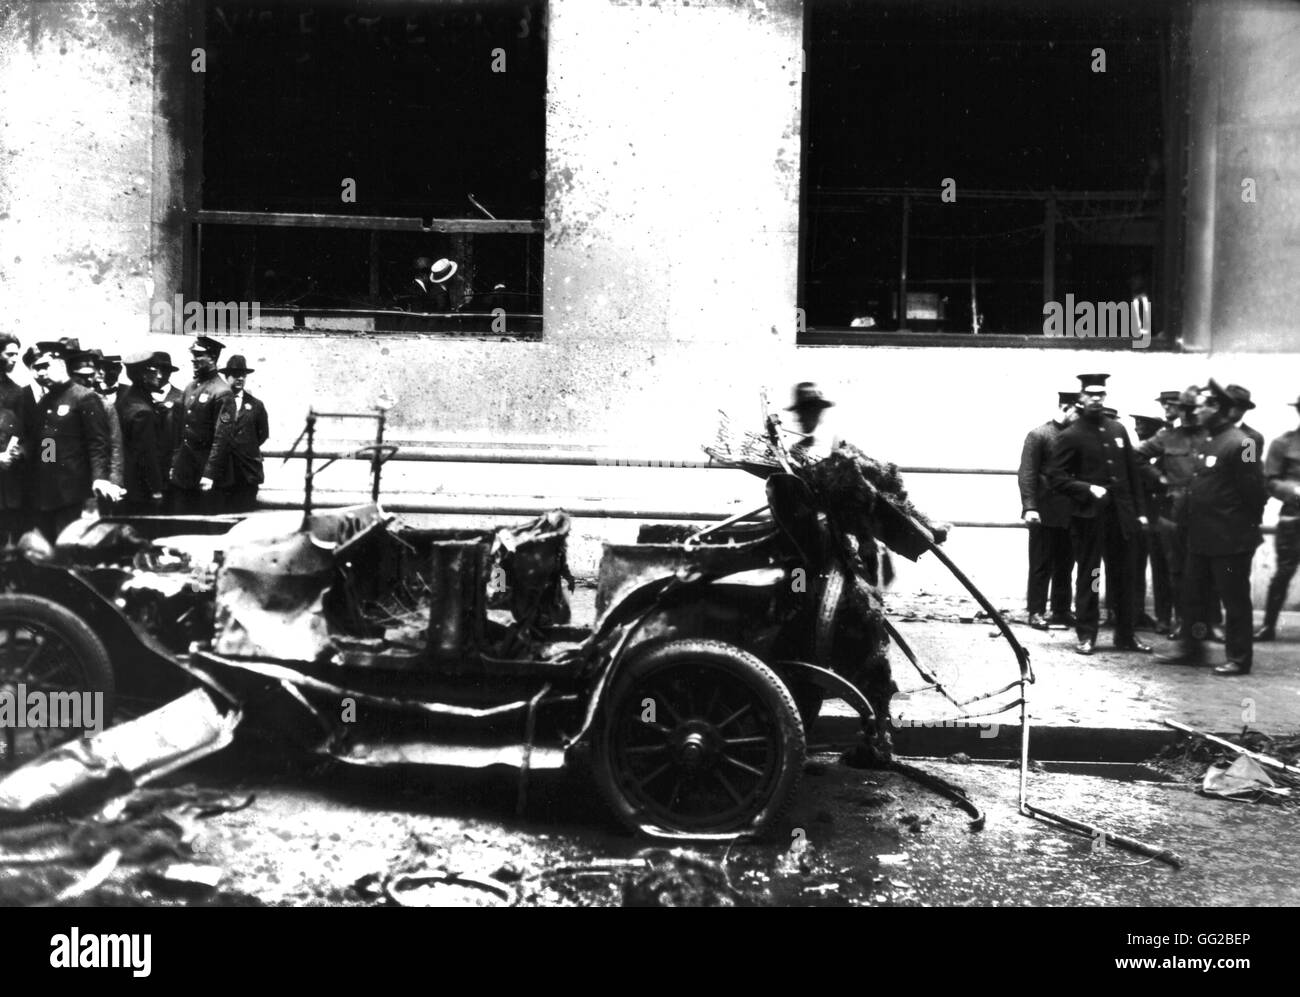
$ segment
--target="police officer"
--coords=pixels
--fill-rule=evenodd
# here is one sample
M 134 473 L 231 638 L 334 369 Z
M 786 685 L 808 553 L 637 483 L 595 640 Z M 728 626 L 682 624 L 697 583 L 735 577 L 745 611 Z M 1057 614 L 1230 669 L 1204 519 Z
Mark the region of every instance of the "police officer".
M 159 417 L 155 409 L 152 395 L 162 380 L 163 374 L 152 353 L 144 352 L 126 356 L 126 369 L 132 383 L 123 389 L 115 404 L 123 435 L 125 499 L 121 508 L 125 514 L 155 514 L 161 511 L 166 479 L 164 467 L 164 448 Z
M 1057 437 L 1077 416 L 1078 392 L 1058 392 L 1057 415 L 1028 433 L 1023 444 L 1018 474 L 1018 481 L 1022 504 L 1022 521 L 1029 527 L 1028 556 L 1027 608 L 1030 626 L 1036 629 L 1063 629 L 1069 626 L 1073 556 L 1071 550 L 1069 529 L 1072 509 L 1069 499 L 1052 491 L 1047 482 L 1047 469 L 1052 447 Z M 1047 617 L 1049 586 L 1052 614 Z
M 24 478 L 26 450 L 26 439 L 33 406 L 30 394 L 11 378 L 21 353 L 19 340 L 11 334 L 0 334 L 0 543 L 8 543 L 16 540 L 26 528 L 24 513 Z
M 227 378 L 232 391 L 235 410 L 235 418 L 230 451 L 233 481 L 226 493 L 226 512 L 252 512 L 256 506 L 256 495 L 264 478 L 261 448 L 269 436 L 268 418 L 264 403 L 246 390 L 246 379 L 255 369 L 248 367 L 244 356 L 234 354 L 220 373 Z
M 1135 456 L 1128 434 L 1120 423 L 1104 415 L 1107 374 L 1082 374 L 1078 418 L 1058 436 L 1053 446 L 1047 477 L 1052 489 L 1072 501 L 1070 536 L 1077 569 L 1075 604 L 1078 654 L 1091 655 L 1095 649 L 1099 620 L 1098 580 L 1101 562 L 1105 559 L 1107 578 L 1115 599 L 1115 649 L 1149 653 L 1151 648 L 1137 640 L 1134 632 L 1133 563 L 1134 538 L 1147 523 Z
M 229 485 L 229 449 L 234 423 L 233 399 L 229 386 L 217 372 L 217 362 L 224 345 L 207 336 L 198 336 L 190 349 L 194 378 L 182 393 L 180 434 L 171 469 L 171 480 L 176 488 L 175 511 L 179 514 L 214 514 L 221 511 L 221 489 Z
M 1276 625 L 1292 579 L 1300 563 L 1300 429 L 1284 433 L 1270 444 L 1264 468 L 1265 477 L 1270 494 L 1282 502 L 1275 540 L 1276 567 L 1267 592 L 1264 625 L 1253 637 L 1258 641 L 1273 641 L 1276 637 Z M 1293 404 L 1300 412 L 1300 398 Z
M 1253 452 L 1254 442 L 1230 422 L 1233 399 L 1213 378 L 1199 396 L 1195 418 L 1208 434 L 1198 447 L 1195 472 L 1187 493 L 1188 546 L 1184 587 L 1185 637 L 1169 652 L 1156 657 L 1163 663 L 1196 665 L 1204 663 L 1204 643 L 1212 598 L 1208 583 L 1212 577 L 1224 606 L 1227 662 L 1213 670 L 1220 676 L 1246 675 L 1252 668 L 1252 608 L 1250 586 L 1251 559 L 1262 539 L 1259 527 L 1267 497 L 1263 468 Z
M 109 478 L 111 463 L 111 448 L 107 418 L 101 401 L 93 391 L 71 381 L 65 360 L 67 353 L 62 342 L 39 342 L 31 369 L 44 390 L 31 423 L 26 453 L 30 456 L 32 513 L 35 525 L 52 544 L 64 528 L 79 518 L 87 500 L 93 496 L 107 501 L 117 493 Z M 84 358 L 73 353 L 72 363 L 83 364 Z

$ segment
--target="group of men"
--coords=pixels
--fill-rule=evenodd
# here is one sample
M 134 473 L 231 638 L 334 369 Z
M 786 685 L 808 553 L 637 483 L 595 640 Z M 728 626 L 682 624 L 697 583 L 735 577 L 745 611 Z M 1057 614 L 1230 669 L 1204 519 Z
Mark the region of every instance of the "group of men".
M 238 354 L 218 370 L 223 344 L 200 335 L 190 349 L 194 378 L 182 391 L 169 384 L 177 369 L 166 351 L 142 352 L 123 357 L 83 348 L 75 338 L 38 342 L 24 352 L 16 336 L 0 333 L 0 542 L 12 542 L 29 529 L 38 529 L 51 544 L 66 527 L 89 510 L 110 514 L 209 514 L 252 511 L 263 478 L 261 448 L 270 433 L 265 406 L 244 389 L 251 370 Z M 30 372 L 30 383 L 22 385 L 12 378 L 20 358 Z M 118 383 L 124 371 L 130 383 Z
M 1251 672 L 1254 641 L 1275 640 L 1279 615 L 1300 559 L 1300 429 L 1282 435 L 1264 452 L 1264 438 L 1241 420 L 1255 405 L 1247 388 L 1215 382 L 1159 394 L 1165 417 L 1134 416 L 1140 437 L 1136 447 L 1106 401 L 1107 374 L 1080 375 L 1080 391 L 1059 393 L 1056 416 L 1026 436 L 1019 471 L 1023 521 L 1029 526 L 1028 612 L 1030 625 L 1039 629 L 1075 627 L 1079 654 L 1094 652 L 1100 621 L 1101 566 L 1103 562 L 1116 649 L 1146 653 L 1153 649 L 1137 639 L 1136 630 L 1145 625 L 1176 642 L 1157 662 L 1192 665 L 1207 664 L 1206 640 L 1219 638 L 1215 626 L 1222 621 L 1226 658 L 1213 672 L 1227 677 Z M 1268 591 L 1263 626 L 1254 634 L 1249 575 L 1265 506 L 1270 495 L 1283 503 L 1276 540 L 1277 568 Z M 1146 563 L 1151 561 L 1155 619 L 1146 614 Z

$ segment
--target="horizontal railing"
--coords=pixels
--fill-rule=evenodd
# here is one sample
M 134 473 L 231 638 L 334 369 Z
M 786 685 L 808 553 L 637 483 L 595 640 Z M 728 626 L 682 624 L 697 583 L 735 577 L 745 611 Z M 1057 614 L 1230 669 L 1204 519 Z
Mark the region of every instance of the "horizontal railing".
M 385 493 L 382 503 L 387 512 L 498 516 L 540 516 L 560 506 L 575 518 L 594 518 L 673 521 L 719 521 L 730 517 L 736 510 L 657 509 L 652 507 L 624 506 L 587 499 L 557 504 L 553 502 L 474 502 L 457 499 L 440 502 L 399 491 Z M 525 445 L 507 446 L 496 444 L 487 447 L 407 446 L 388 458 L 393 461 L 440 463 L 485 463 L 583 467 L 598 466 L 617 467 L 736 470 L 733 466 L 710 460 L 660 459 L 585 450 L 545 451 Z M 1016 475 L 1018 470 L 1002 468 L 957 468 L 926 466 L 899 466 L 899 473 L 934 475 Z M 359 489 L 312 489 L 316 504 L 352 505 L 369 501 L 369 493 Z M 301 509 L 301 499 L 289 498 L 290 489 L 265 489 L 259 497 L 259 507 L 267 509 Z M 961 520 L 948 521 L 954 528 L 1005 529 L 1025 529 L 1028 525 L 1018 519 L 1005 521 Z M 314 460 L 356 460 L 372 463 L 372 455 L 349 450 L 314 451 Z M 299 451 L 270 450 L 262 452 L 265 459 L 306 459 Z M 1267 535 L 1276 533 L 1276 527 L 1264 526 L 1261 531 Z

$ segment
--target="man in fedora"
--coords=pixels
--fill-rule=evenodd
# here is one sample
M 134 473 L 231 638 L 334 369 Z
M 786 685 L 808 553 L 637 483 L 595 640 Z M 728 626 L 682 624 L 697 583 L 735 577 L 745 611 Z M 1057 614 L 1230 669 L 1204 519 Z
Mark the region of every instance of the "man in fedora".
M 172 361 L 169 353 L 165 351 L 155 351 L 150 354 L 150 363 L 160 371 L 159 385 L 152 389 L 153 405 L 158 418 L 160 450 L 164 480 L 162 512 L 169 513 L 174 509 L 175 489 L 170 480 L 170 468 L 179 445 L 183 394 L 169 379 L 180 369 Z
M 1254 551 L 1262 541 L 1259 525 L 1268 495 L 1261 463 L 1252 457 L 1250 439 L 1230 422 L 1234 399 L 1213 378 L 1197 397 L 1196 420 L 1208 432 L 1198 448 L 1196 467 L 1187 495 L 1188 546 L 1184 582 L 1184 637 L 1171 652 L 1156 657 L 1161 663 L 1197 665 L 1204 663 L 1204 639 L 1207 634 L 1212 597 L 1208 581 L 1213 579 L 1224 607 L 1226 662 L 1213 670 L 1220 676 L 1247 675 L 1252 667 L 1252 612 L 1250 572 Z
M 261 449 L 269 435 L 268 418 L 264 403 L 245 390 L 247 377 L 253 372 L 242 355 L 233 355 L 220 373 L 228 380 L 233 394 L 235 412 L 234 427 L 231 440 L 232 483 L 226 490 L 226 512 L 250 512 L 255 509 L 257 492 L 264 479 Z
M 125 498 L 121 508 L 127 514 L 155 514 L 161 511 L 166 481 L 164 458 L 165 450 L 160 419 L 152 398 L 164 375 L 154 353 L 144 351 L 126 356 L 125 367 L 132 384 L 124 387 L 116 401 L 116 408 L 123 435 Z
M 832 434 L 823 430 L 818 432 L 826 410 L 835 404 L 824 398 L 822 392 L 814 382 L 801 382 L 794 387 L 793 402 L 786 410 L 794 414 L 801 438 L 791 448 L 791 454 L 812 461 L 828 457 L 838 441 Z
M 1251 392 L 1246 388 L 1236 384 L 1231 384 L 1224 386 L 1223 390 L 1231 400 L 1231 405 L 1228 415 L 1230 422 L 1254 442 L 1255 450 L 1255 460 L 1259 460 L 1264 451 L 1264 439 L 1263 435 L 1243 421 L 1246 412 L 1257 407 L 1251 398 Z
M 101 401 L 91 390 L 71 380 L 66 359 L 71 353 L 73 363 L 79 365 L 84 361 L 61 342 L 47 341 L 37 343 L 32 365 L 33 374 L 44 391 L 30 424 L 26 451 L 31 459 L 31 508 L 34 524 L 52 544 L 64 528 L 79 518 L 89 498 L 110 499 L 117 492 L 110 480 L 111 448 L 107 418 Z
M 1300 565 L 1300 428 L 1284 433 L 1270 444 L 1264 467 L 1264 472 L 1270 494 L 1282 503 L 1275 539 L 1276 567 L 1268 588 L 1263 627 L 1253 636 L 1256 641 L 1271 641 L 1276 639 L 1276 625 L 1292 579 Z M 1300 397 L 1293 405 L 1300 413 Z
M 1108 374 L 1080 374 L 1079 417 L 1059 435 L 1053 445 L 1047 476 L 1053 490 L 1071 500 L 1070 539 L 1077 567 L 1075 600 L 1077 653 L 1090 656 L 1095 648 L 1100 619 L 1098 590 L 1101 564 L 1105 561 L 1107 581 L 1115 603 L 1115 649 L 1149 653 L 1151 648 L 1135 639 L 1134 562 L 1135 537 L 1147 523 L 1137 463 L 1129 436 L 1121 424 L 1105 415 Z
M 170 477 L 176 489 L 175 513 L 209 515 L 221 512 L 222 490 L 230 484 L 228 456 L 234 421 L 233 397 L 229 386 L 217 372 L 217 362 L 224 345 L 207 336 L 198 336 L 190 349 L 194 378 L 182 393 L 178 445 L 173 458 Z
M 1029 623 L 1034 629 L 1065 628 L 1069 626 L 1073 561 L 1069 530 L 1072 509 L 1069 499 L 1052 491 L 1048 484 L 1046 474 L 1053 444 L 1062 431 L 1077 418 L 1077 392 L 1058 392 L 1057 412 L 1051 419 L 1029 432 L 1024 440 L 1018 473 L 1018 481 L 1022 505 L 1022 520 L 1028 528 L 1028 554 L 1027 607 Z M 1052 617 L 1046 617 L 1050 587 Z

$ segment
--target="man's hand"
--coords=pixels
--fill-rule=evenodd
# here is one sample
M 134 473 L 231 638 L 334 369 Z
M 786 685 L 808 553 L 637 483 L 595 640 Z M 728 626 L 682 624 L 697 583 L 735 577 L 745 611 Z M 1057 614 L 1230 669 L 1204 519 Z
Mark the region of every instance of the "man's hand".
M 1148 517 L 1143 515 L 1137 518 L 1139 525 L 1145 529 L 1149 526 L 1149 522 Z
M 1089 486 L 1090 492 L 1096 500 L 1102 500 L 1107 494 L 1107 489 L 1103 486 L 1093 484 Z
M 6 469 L 12 466 L 13 462 L 13 454 L 7 450 L 0 453 L 0 469 Z
M 169 473 L 169 481 L 178 485 L 179 481 L 175 468 L 172 468 Z
M 151 503 L 156 506 L 161 505 L 164 497 L 163 493 L 160 492 L 156 493 L 152 493 L 150 497 Z
M 93 492 L 98 498 L 113 502 L 119 501 L 124 493 L 122 488 L 105 479 L 96 479 L 93 483 Z
M 1028 510 L 1023 513 L 1022 519 L 1025 524 L 1039 524 L 1041 521 L 1039 513 L 1035 510 Z
M 214 485 L 213 479 L 206 477 L 200 477 L 199 486 L 200 491 L 205 492 L 211 491 L 213 489 Z

